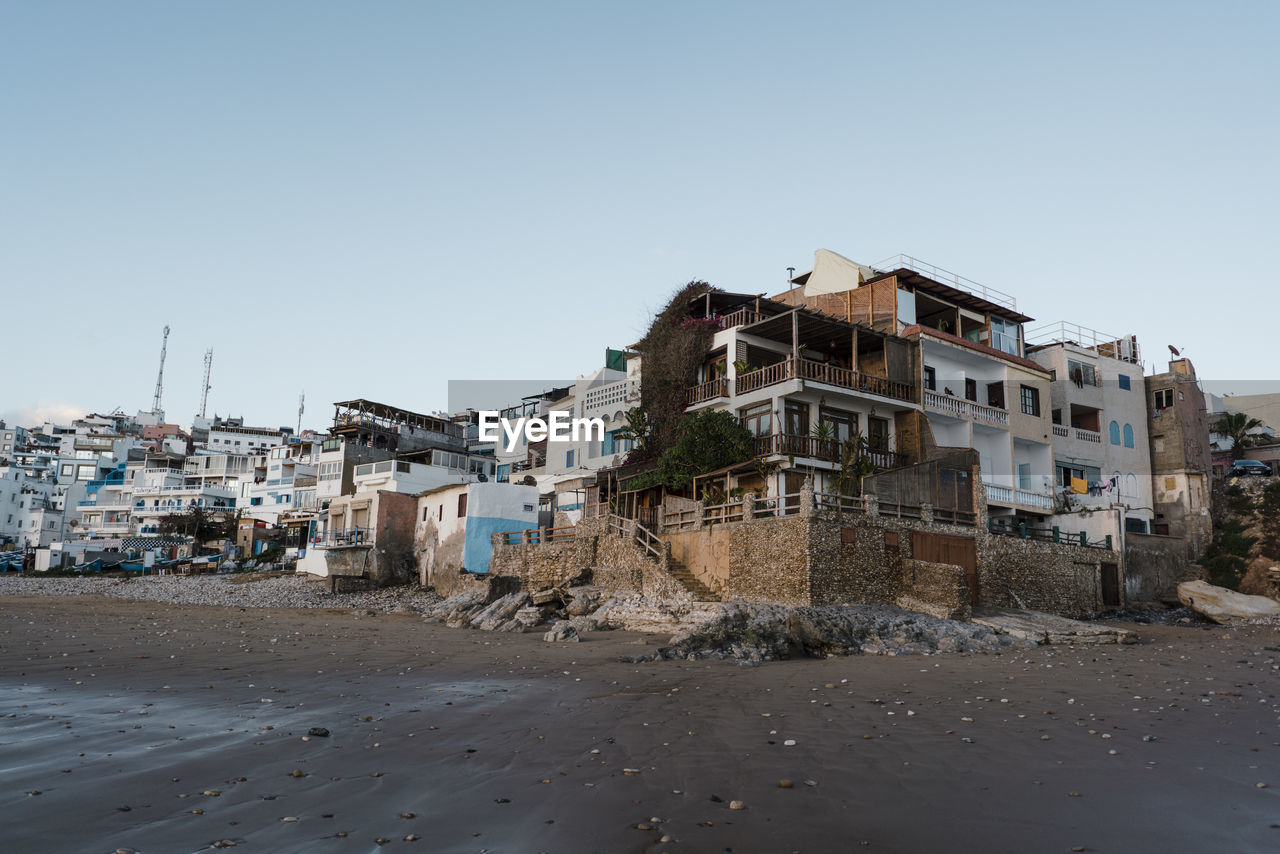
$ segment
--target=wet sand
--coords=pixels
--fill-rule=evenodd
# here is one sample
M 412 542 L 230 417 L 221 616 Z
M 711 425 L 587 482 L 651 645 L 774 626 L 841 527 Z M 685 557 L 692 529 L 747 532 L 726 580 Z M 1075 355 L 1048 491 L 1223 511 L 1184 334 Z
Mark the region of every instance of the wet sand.
M 577 644 L 547 644 L 538 636 L 455 630 L 410 617 L 163 605 L 100 598 L 2 598 L 0 649 L 0 805 L 8 851 L 185 852 L 233 842 L 237 850 L 272 852 L 831 852 L 1280 851 L 1280 634 L 1274 626 L 1234 629 L 1138 626 L 1144 641 L 1131 647 L 1048 647 L 1003 654 L 849 658 L 779 662 L 752 669 L 721 661 L 630 663 L 621 660 L 666 642 L 666 637 L 596 632 Z M 311 727 L 327 727 L 330 736 L 304 738 Z

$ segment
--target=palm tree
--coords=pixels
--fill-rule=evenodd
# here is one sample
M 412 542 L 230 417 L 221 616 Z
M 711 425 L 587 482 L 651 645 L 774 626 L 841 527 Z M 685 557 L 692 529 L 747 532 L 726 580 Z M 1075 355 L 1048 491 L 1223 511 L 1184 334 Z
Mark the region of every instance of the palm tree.
M 1256 439 L 1249 431 L 1262 426 L 1262 422 L 1256 418 L 1252 418 L 1242 411 L 1235 413 L 1224 413 L 1213 426 L 1214 431 L 1222 436 L 1231 440 L 1231 457 L 1233 461 L 1243 458 L 1245 449 L 1253 445 Z

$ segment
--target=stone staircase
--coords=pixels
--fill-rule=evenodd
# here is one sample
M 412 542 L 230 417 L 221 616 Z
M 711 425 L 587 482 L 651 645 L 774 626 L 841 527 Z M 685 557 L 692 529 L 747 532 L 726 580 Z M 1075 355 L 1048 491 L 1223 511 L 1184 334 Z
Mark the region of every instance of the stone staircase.
M 666 571 L 676 580 L 691 594 L 695 601 L 702 602 L 716 602 L 721 601 L 721 597 L 697 579 L 688 568 L 670 558 Z
M 635 543 L 643 549 L 646 556 L 662 571 L 674 580 L 697 602 L 721 602 L 721 597 L 705 585 L 686 567 L 681 564 L 672 557 L 670 543 L 637 522 L 615 517 L 611 521 L 610 529 L 621 536 L 626 536 L 625 532 L 630 525 Z

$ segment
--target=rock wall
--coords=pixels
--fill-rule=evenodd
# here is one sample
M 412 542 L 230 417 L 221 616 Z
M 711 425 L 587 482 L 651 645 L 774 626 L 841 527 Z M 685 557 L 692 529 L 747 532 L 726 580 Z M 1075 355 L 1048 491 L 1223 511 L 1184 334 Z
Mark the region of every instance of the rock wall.
M 1101 585 L 1101 566 L 1103 562 L 1120 563 L 1120 556 L 1117 552 L 1075 545 L 1055 544 L 1003 535 L 983 534 L 978 537 L 978 576 L 981 605 L 1036 610 L 1067 616 L 1094 616 L 1102 610 Z
M 1180 582 L 1204 579 L 1203 568 L 1187 561 L 1185 540 L 1177 537 L 1130 533 L 1125 534 L 1125 590 L 1128 601 L 1145 603 L 1178 602 L 1177 586 Z
M 518 577 L 528 591 L 568 585 L 578 581 L 595 563 L 597 539 L 593 536 L 582 536 L 542 544 L 528 544 L 506 545 L 501 534 L 495 536 L 494 551 L 489 568 L 490 575 Z
M 968 620 L 971 616 L 970 592 L 963 568 L 954 565 L 934 563 L 911 559 L 904 561 L 902 593 L 897 601 L 900 606 L 946 619 Z
M 799 605 L 811 602 L 810 535 L 811 519 L 805 516 L 759 518 L 750 522 L 730 523 L 724 526 L 729 532 L 729 561 L 731 569 L 725 592 L 730 598 Z
M 902 582 L 902 542 L 909 549 L 910 536 L 886 519 L 864 516 L 825 514 L 812 518 L 809 531 L 810 605 L 890 603 L 899 595 Z M 893 534 L 897 536 L 898 544 L 893 544 Z

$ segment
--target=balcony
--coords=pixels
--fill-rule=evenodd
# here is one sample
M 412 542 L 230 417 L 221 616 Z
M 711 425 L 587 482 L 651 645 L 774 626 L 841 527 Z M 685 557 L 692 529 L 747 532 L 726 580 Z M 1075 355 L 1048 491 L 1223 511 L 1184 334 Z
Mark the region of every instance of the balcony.
M 371 530 L 368 528 L 355 527 L 328 531 L 324 536 L 313 539 L 312 546 L 318 549 L 359 548 L 367 548 L 372 546 Z
M 1072 438 L 1081 441 L 1097 444 L 1101 444 L 1102 438 L 1100 432 L 1074 427 L 1069 428 L 1065 426 L 1056 424 L 1052 426 L 1053 435 L 1058 438 L 1062 438 L 1067 439 Z
M 873 395 L 911 402 L 914 398 L 914 388 L 912 384 L 866 374 L 831 364 L 803 358 L 797 360 L 787 357 L 780 361 L 748 372 L 738 374 L 734 382 L 734 395 L 742 395 L 786 381 L 799 379 Z M 728 396 L 727 380 L 713 380 L 687 390 L 689 405 L 719 396 Z M 700 395 L 711 395 L 695 400 Z
M 728 380 L 723 376 L 692 387 L 686 391 L 686 406 L 693 406 L 711 400 L 728 396 Z
M 840 441 L 814 438 L 809 436 L 773 434 L 754 438 L 753 454 L 758 457 L 783 456 L 817 459 L 834 463 L 840 463 Z M 905 455 L 887 450 L 866 450 L 862 455 L 879 469 L 891 469 L 906 465 Z
M 962 398 L 941 394 L 925 389 L 923 399 L 925 408 L 940 412 L 958 418 L 977 421 L 1001 427 L 1008 427 L 1008 412 L 995 407 L 986 406 Z
M 717 325 L 719 329 L 728 329 L 757 322 L 767 316 L 762 313 L 746 308 L 741 308 L 735 311 L 717 318 Z
M 1044 512 L 1052 512 L 1054 505 L 1054 500 L 1052 495 L 987 483 L 984 484 L 987 501 L 1009 505 L 1013 505 Z

